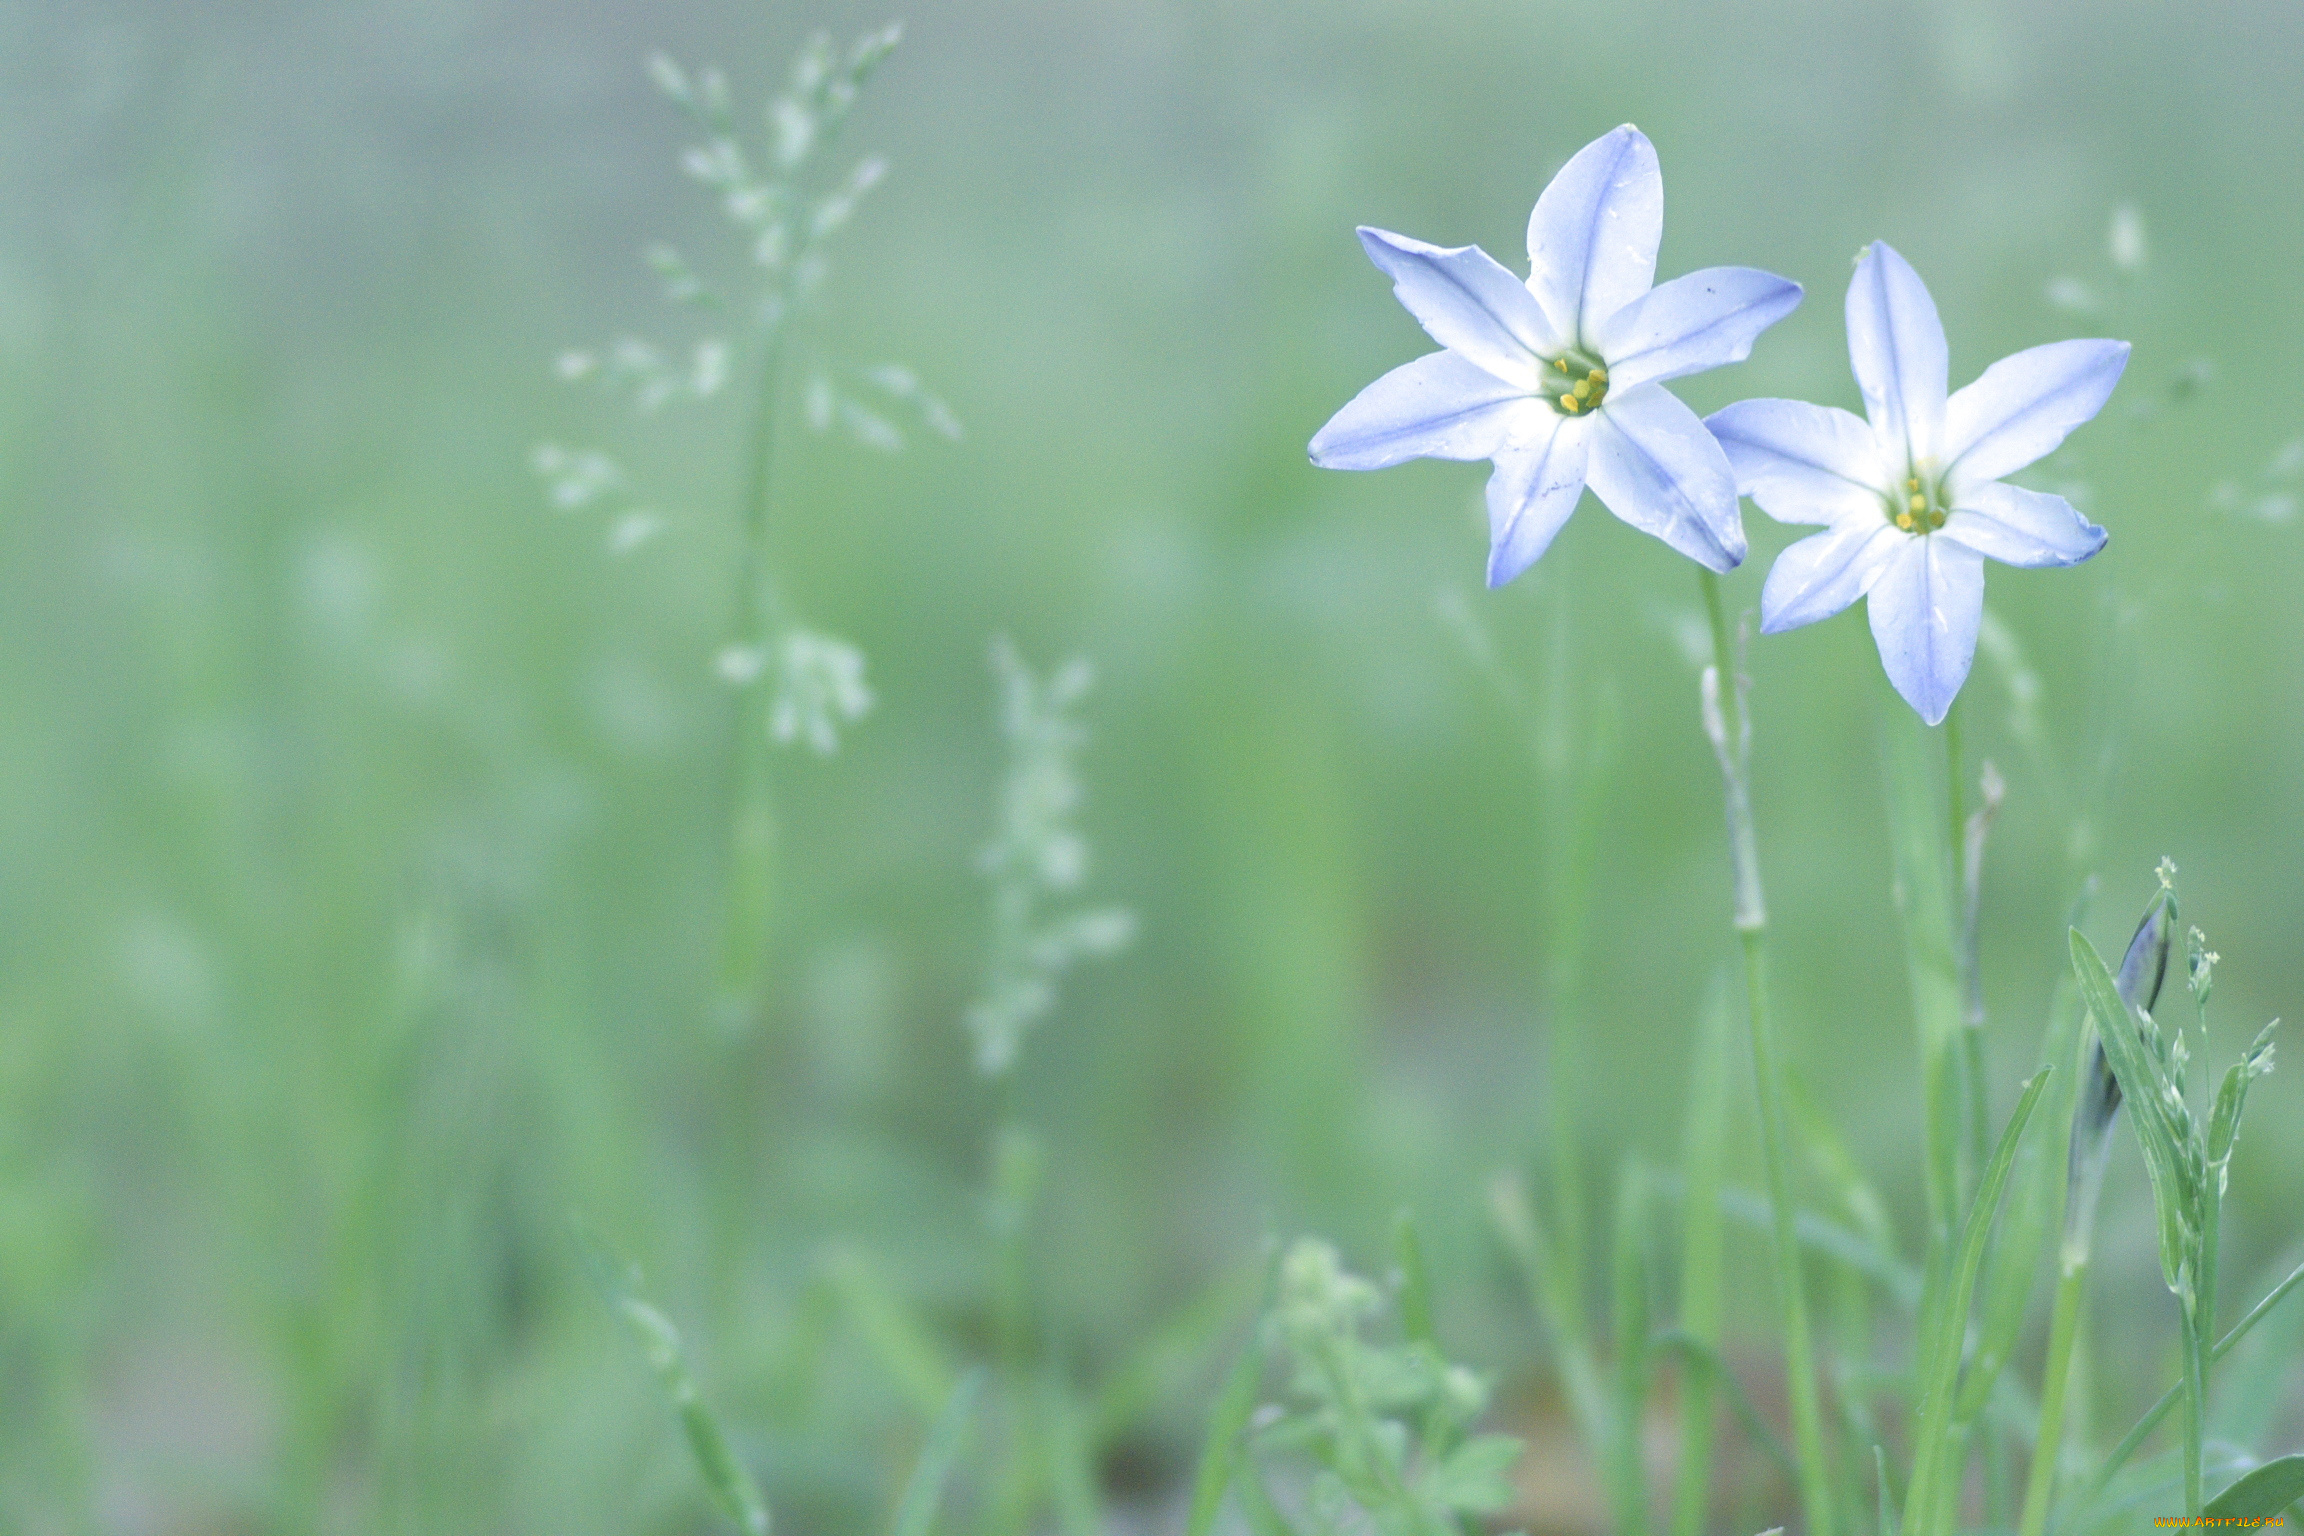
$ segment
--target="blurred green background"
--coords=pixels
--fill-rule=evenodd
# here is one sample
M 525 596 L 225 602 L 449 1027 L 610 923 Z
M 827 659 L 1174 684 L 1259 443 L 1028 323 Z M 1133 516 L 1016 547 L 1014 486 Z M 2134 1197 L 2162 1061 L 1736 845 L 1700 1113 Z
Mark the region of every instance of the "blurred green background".
M 990 917 L 976 869 L 1003 762 L 986 647 L 1006 632 L 1039 664 L 1090 654 L 1092 894 L 1136 911 L 1134 949 L 1074 973 L 1011 1090 L 1049 1159 L 1032 1279 L 1061 1370 L 1090 1384 L 1279 1233 L 1326 1231 L 1370 1271 L 1398 1205 L 1424 1220 L 1451 1352 L 1498 1374 L 1508 1414 L 1548 1423 L 1540 1337 L 1483 1225 L 1484 1183 L 1543 1141 L 1548 857 L 1566 810 L 1443 613 L 1461 603 L 1530 697 L 1616 741 L 1599 784 L 1586 976 L 1586 1162 L 1672 1157 L 1697 1000 L 1730 952 L 1717 773 L 1697 725 L 1692 572 L 1589 502 L 1535 574 L 1487 594 L 1478 465 L 1318 473 L 1304 441 L 1353 391 L 1428 346 L 1350 237 L 1365 222 L 1520 262 L 1528 206 L 1569 152 L 1625 119 L 1655 139 L 1668 191 L 1662 274 L 1731 261 L 1785 272 L 1810 295 L 1743 366 L 1685 382 L 1693 406 L 1777 393 L 1854 406 L 1839 310 L 1852 255 L 1877 236 L 1917 264 L 1945 313 L 1956 385 L 2020 346 L 2096 333 L 2137 344 L 2114 405 L 2031 483 L 2079 487 L 2113 542 L 2076 572 L 1991 571 L 1988 603 L 2022 663 L 1982 657 L 1964 698 L 1969 745 L 2010 783 L 1988 864 L 1984 960 L 1997 1103 L 2029 1068 L 2083 878 L 2100 947 L 2123 942 L 2163 853 L 2224 961 L 2210 1064 L 2303 996 L 2304 316 L 2304 13 L 2293 6 L 1979 3 L 915 4 L 846 141 L 893 164 L 845 240 L 807 336 L 844 356 L 912 364 L 967 428 L 890 458 L 794 430 L 779 498 L 778 559 L 801 611 L 867 652 L 879 707 L 835 759 L 779 759 L 787 838 L 773 1018 L 737 1045 L 709 1026 L 728 697 L 709 667 L 731 608 L 741 397 L 638 422 L 553 378 L 558 351 L 631 332 L 690 340 L 637 257 L 652 238 L 715 251 L 717 216 L 674 166 L 684 131 L 641 68 L 651 50 L 722 64 L 755 103 L 811 28 L 848 35 L 890 17 L 855 5 L 19 0 L 0 5 L 0 1239 L 0 1528 L 36 1532 L 715 1530 L 640 1354 L 585 1282 L 574 1227 L 639 1265 L 792 1532 L 878 1528 L 919 1431 L 917 1413 L 815 1279 L 866 1272 L 964 1358 L 989 1330 L 981 1186 L 996 1097 L 971 1071 L 958 1020 L 979 981 Z M 1855 614 L 1754 647 L 1756 789 L 1788 1053 L 1900 1210 L 1916 1207 L 1917 1092 L 1881 791 L 1878 659 Z M 2114 1429 L 2176 1374 L 2143 1182 L 2123 1131 L 2096 1285 L 2102 1423 Z M 2227 1271 L 2246 1293 L 2299 1235 L 2299 1086 L 2275 1074 L 2237 1154 Z M 1167 1530 L 1219 1356 L 1168 1371 L 1101 1460 L 1107 1496 Z M 552 513 L 526 462 L 541 440 L 602 445 L 630 466 L 668 531 L 615 558 L 594 515 Z M 1727 588 L 1747 608 L 1787 532 L 1748 508 L 1754 555 Z M 2105 233 L 2120 204 L 2142 215 L 2149 265 L 2117 274 Z M 1743 1321 L 1757 1391 L 1773 1367 L 1759 1314 Z M 1768 1294 L 1753 1244 L 1736 1251 L 1752 1306 Z M 1528 1518 L 1577 1526 L 1573 1491 Z

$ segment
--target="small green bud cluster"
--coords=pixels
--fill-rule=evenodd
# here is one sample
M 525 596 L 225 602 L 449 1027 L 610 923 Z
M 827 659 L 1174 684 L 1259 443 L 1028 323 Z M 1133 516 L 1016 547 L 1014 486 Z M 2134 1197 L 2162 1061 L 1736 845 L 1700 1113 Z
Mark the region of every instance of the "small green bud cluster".
M 1288 1364 L 1287 1399 L 1262 1410 L 1252 1443 L 1260 1459 L 1308 1458 L 1314 1468 L 1306 1502 L 1312 1531 L 1321 1536 L 1367 1531 L 1410 1533 L 1457 1530 L 1462 1518 L 1495 1512 L 1514 1495 L 1508 1475 L 1523 1446 L 1513 1437 L 1467 1433 L 1488 1404 L 1488 1388 L 1477 1374 L 1444 1358 L 1429 1339 L 1379 1345 L 1365 1336 L 1387 1307 L 1379 1287 L 1348 1272 L 1331 1244 L 1305 1237 L 1291 1246 L 1279 1265 L 1277 1296 L 1265 1325 L 1267 1347 Z

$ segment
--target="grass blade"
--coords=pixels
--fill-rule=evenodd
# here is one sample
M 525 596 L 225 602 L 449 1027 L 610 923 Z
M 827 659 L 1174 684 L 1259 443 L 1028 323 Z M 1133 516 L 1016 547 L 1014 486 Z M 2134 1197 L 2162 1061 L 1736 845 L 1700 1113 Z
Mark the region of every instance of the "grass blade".
M 900 1504 L 891 1536 L 927 1536 L 933 1525 L 947 1478 L 960 1453 L 976 1400 L 984 1384 L 985 1372 L 975 1367 L 962 1376 L 932 1426 Z
M 1941 1323 L 1923 1369 L 1925 1373 L 1912 1478 L 1904 1506 L 1903 1529 L 1912 1536 L 1932 1530 L 1938 1477 L 1957 1479 L 1957 1469 L 1941 1467 L 1951 1437 L 1953 1401 L 1965 1328 L 1989 1232 L 2024 1130 L 2055 1069 L 2043 1067 L 2027 1084 L 1987 1166 L 1963 1225 Z
M 2147 1411 L 2107 1458 L 2090 1484 L 2089 1493 L 2092 1498 L 2100 1494 L 2113 1476 L 2179 1400 L 2182 1390 L 2181 1385 L 2171 1388 Z M 2300 1265 L 2269 1293 L 2217 1343 L 2210 1357 L 2211 1363 L 2221 1360 L 2260 1321 L 2282 1300 L 2304 1280 L 2304 1265 Z
M 2304 1496 L 2304 1455 L 2289 1455 L 2265 1464 L 2237 1479 L 2205 1507 L 2204 1513 L 2211 1518 L 2269 1520 Z
M 2091 943 L 2075 928 L 2069 939 L 2074 972 L 2130 1114 L 2142 1148 L 2159 1218 L 2161 1258 L 2165 1280 L 2171 1290 L 2181 1290 L 2189 1224 L 2180 1171 L 2185 1151 L 2169 1118 L 2168 1097 L 2175 1092 L 2141 1033 L 2135 1017 L 2119 997 L 2114 980 Z
M 1723 1322 L 1723 1219 L 1720 1198 L 1727 1126 L 1729 1042 L 1733 1023 L 1728 978 L 1716 975 L 1706 997 L 1689 1082 L 1689 1105 L 1684 1157 L 1679 1320 L 1682 1333 L 1707 1352 L 1717 1348 Z M 1681 1444 L 1672 1528 L 1675 1536 L 1701 1536 L 1708 1499 L 1715 1412 L 1713 1372 L 1685 1371 L 1680 1394 Z
M 1692 1367 L 1691 1378 L 1704 1381 L 1708 1386 L 1726 1386 L 1727 1402 L 1745 1433 L 1776 1465 L 1789 1481 L 1798 1479 L 1798 1464 L 1735 1376 L 1711 1346 L 1681 1330 L 1668 1330 L 1658 1333 L 1651 1343 L 1657 1348 L 1680 1356 L 1684 1367 Z
M 1195 1479 L 1184 1536 L 1207 1536 L 1213 1528 L 1224 1495 L 1242 1466 L 1247 1426 L 1255 1408 L 1266 1360 L 1260 1338 L 1251 1336 L 1227 1380 L 1211 1420 Z

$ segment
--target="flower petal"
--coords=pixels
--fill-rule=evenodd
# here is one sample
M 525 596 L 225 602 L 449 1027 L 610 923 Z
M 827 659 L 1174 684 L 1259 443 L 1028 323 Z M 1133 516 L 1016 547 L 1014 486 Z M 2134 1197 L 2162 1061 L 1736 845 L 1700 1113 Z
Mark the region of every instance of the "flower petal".
M 1794 310 L 1803 295 L 1799 285 L 1770 273 L 1741 267 L 1717 267 L 1691 273 L 1662 284 L 1624 306 L 1601 326 L 1596 341 L 1608 368 L 1610 389 L 1622 389 L 1694 373 L 1746 359 L 1758 334 Z
M 1923 283 L 1907 262 L 1884 242 L 1874 242 L 1861 259 L 1846 300 L 1846 321 L 1852 365 L 1872 423 L 1884 442 L 1907 451 L 1911 464 L 1922 464 L 1937 454 L 1947 395 L 1947 348 L 1938 313 Z
M 1851 517 L 1884 520 L 1883 495 L 1891 471 L 1882 458 L 1878 438 L 1866 422 L 1845 411 L 1792 400 L 1755 399 L 1730 405 L 1704 422 L 1720 442 L 1734 470 L 1739 490 L 1780 522 L 1829 523 Z
M 2104 340 L 2071 340 L 2031 348 L 2000 360 L 1951 398 L 1946 409 L 1942 452 L 1956 501 L 1960 486 L 1997 480 L 2051 453 L 2073 429 L 2096 416 L 2120 378 L 2131 350 L 2128 343 Z
M 1487 580 L 1492 589 L 1520 575 L 1543 554 L 1577 505 L 1584 486 L 1590 432 L 1584 423 L 1567 421 L 1545 410 L 1549 423 L 1498 452 L 1486 492 L 1492 541 Z M 1530 413 L 1529 425 L 1534 427 L 1538 413 Z
M 1959 498 L 1940 532 L 1978 553 L 2017 567 L 2065 567 L 2088 559 L 2103 548 L 2109 536 L 2062 497 L 1995 482 L 1970 489 Z
M 1799 540 L 1780 553 L 1769 572 L 1762 592 L 1762 633 L 1776 634 L 1836 615 L 1865 593 L 1912 536 L 1899 531 L 1883 517 L 1846 520 L 1830 530 Z
M 1602 408 L 1591 417 L 1589 479 L 1593 491 L 1616 516 L 1718 573 L 1733 569 L 1748 549 L 1738 512 L 1734 476 L 1723 451 L 1694 412 L 1659 384 L 1620 393 L 1611 390 Z
M 1522 283 L 1477 247 L 1443 248 L 1365 226 L 1357 231 L 1371 260 L 1394 281 L 1396 296 L 1435 340 L 1506 381 L 1533 388 L 1541 365 L 1536 353 L 1557 351 L 1560 345 L 1540 306 Z
M 1981 620 L 1984 558 L 1963 545 L 1938 536 L 1906 537 L 1906 547 L 1894 556 L 1870 587 L 1867 604 L 1870 622 L 1887 675 L 1901 696 L 1932 726 L 1942 722 L 1971 667 Z
M 1312 463 L 1325 468 L 1359 470 L 1383 469 L 1415 457 L 1478 461 L 1493 456 L 1504 443 L 1515 416 L 1522 409 L 1549 417 L 1555 414 L 1532 400 L 1525 390 L 1503 381 L 1454 352 L 1440 350 L 1393 369 L 1365 388 L 1314 435 L 1309 448 Z
M 1627 123 L 1581 149 L 1553 179 L 1538 199 L 1527 227 L 1531 272 L 1528 283 L 1564 342 L 1594 339 L 1606 319 L 1651 288 L 1662 224 L 1662 187 L 1655 149 L 1640 131 Z

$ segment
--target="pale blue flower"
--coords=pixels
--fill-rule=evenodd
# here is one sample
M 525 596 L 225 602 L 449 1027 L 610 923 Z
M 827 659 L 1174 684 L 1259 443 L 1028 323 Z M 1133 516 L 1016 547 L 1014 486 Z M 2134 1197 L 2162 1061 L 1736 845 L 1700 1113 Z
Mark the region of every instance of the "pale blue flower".
M 1885 670 L 1898 691 L 1931 726 L 1942 721 L 1970 669 L 1981 621 L 1984 558 L 2030 567 L 2075 565 L 2102 549 L 2108 536 L 2061 497 L 2004 484 L 2001 479 L 2052 452 L 2072 430 L 2095 416 L 2117 383 L 2131 349 L 2126 342 L 2071 339 L 2008 356 L 1948 397 L 1946 341 L 1933 301 L 1908 262 L 1882 242 L 1861 257 L 1847 297 L 1846 318 L 1852 364 L 1870 421 L 1840 410 L 1787 400 L 1752 400 L 1729 407 L 1706 421 L 1734 465 L 1739 490 L 1779 521 L 1828 525 L 1784 551 L 1767 576 L 1762 595 L 1762 631 L 1775 633 L 1827 618 L 1864 596 Z
M 1377 470 L 1416 457 L 1494 461 L 1487 494 L 1492 544 L 1487 579 L 1495 587 L 1520 574 L 1543 553 L 1575 507 L 1587 483 L 1616 516 L 1717 572 L 1735 567 L 1747 550 L 1730 463 L 1700 421 L 1661 381 L 1744 359 L 1760 331 L 1790 312 L 1802 295 L 1798 285 L 1765 272 L 1727 266 L 1653 285 L 1662 218 L 1661 180 L 1654 147 L 1628 124 L 1585 147 L 1557 175 L 1536 203 L 1527 231 L 1532 273 L 1525 283 L 1476 247 L 1442 248 L 1369 227 L 1358 231 L 1371 260 L 1393 280 L 1397 297 L 1443 348 L 1387 373 L 1337 413 L 1309 444 L 1313 463 L 1330 469 Z

